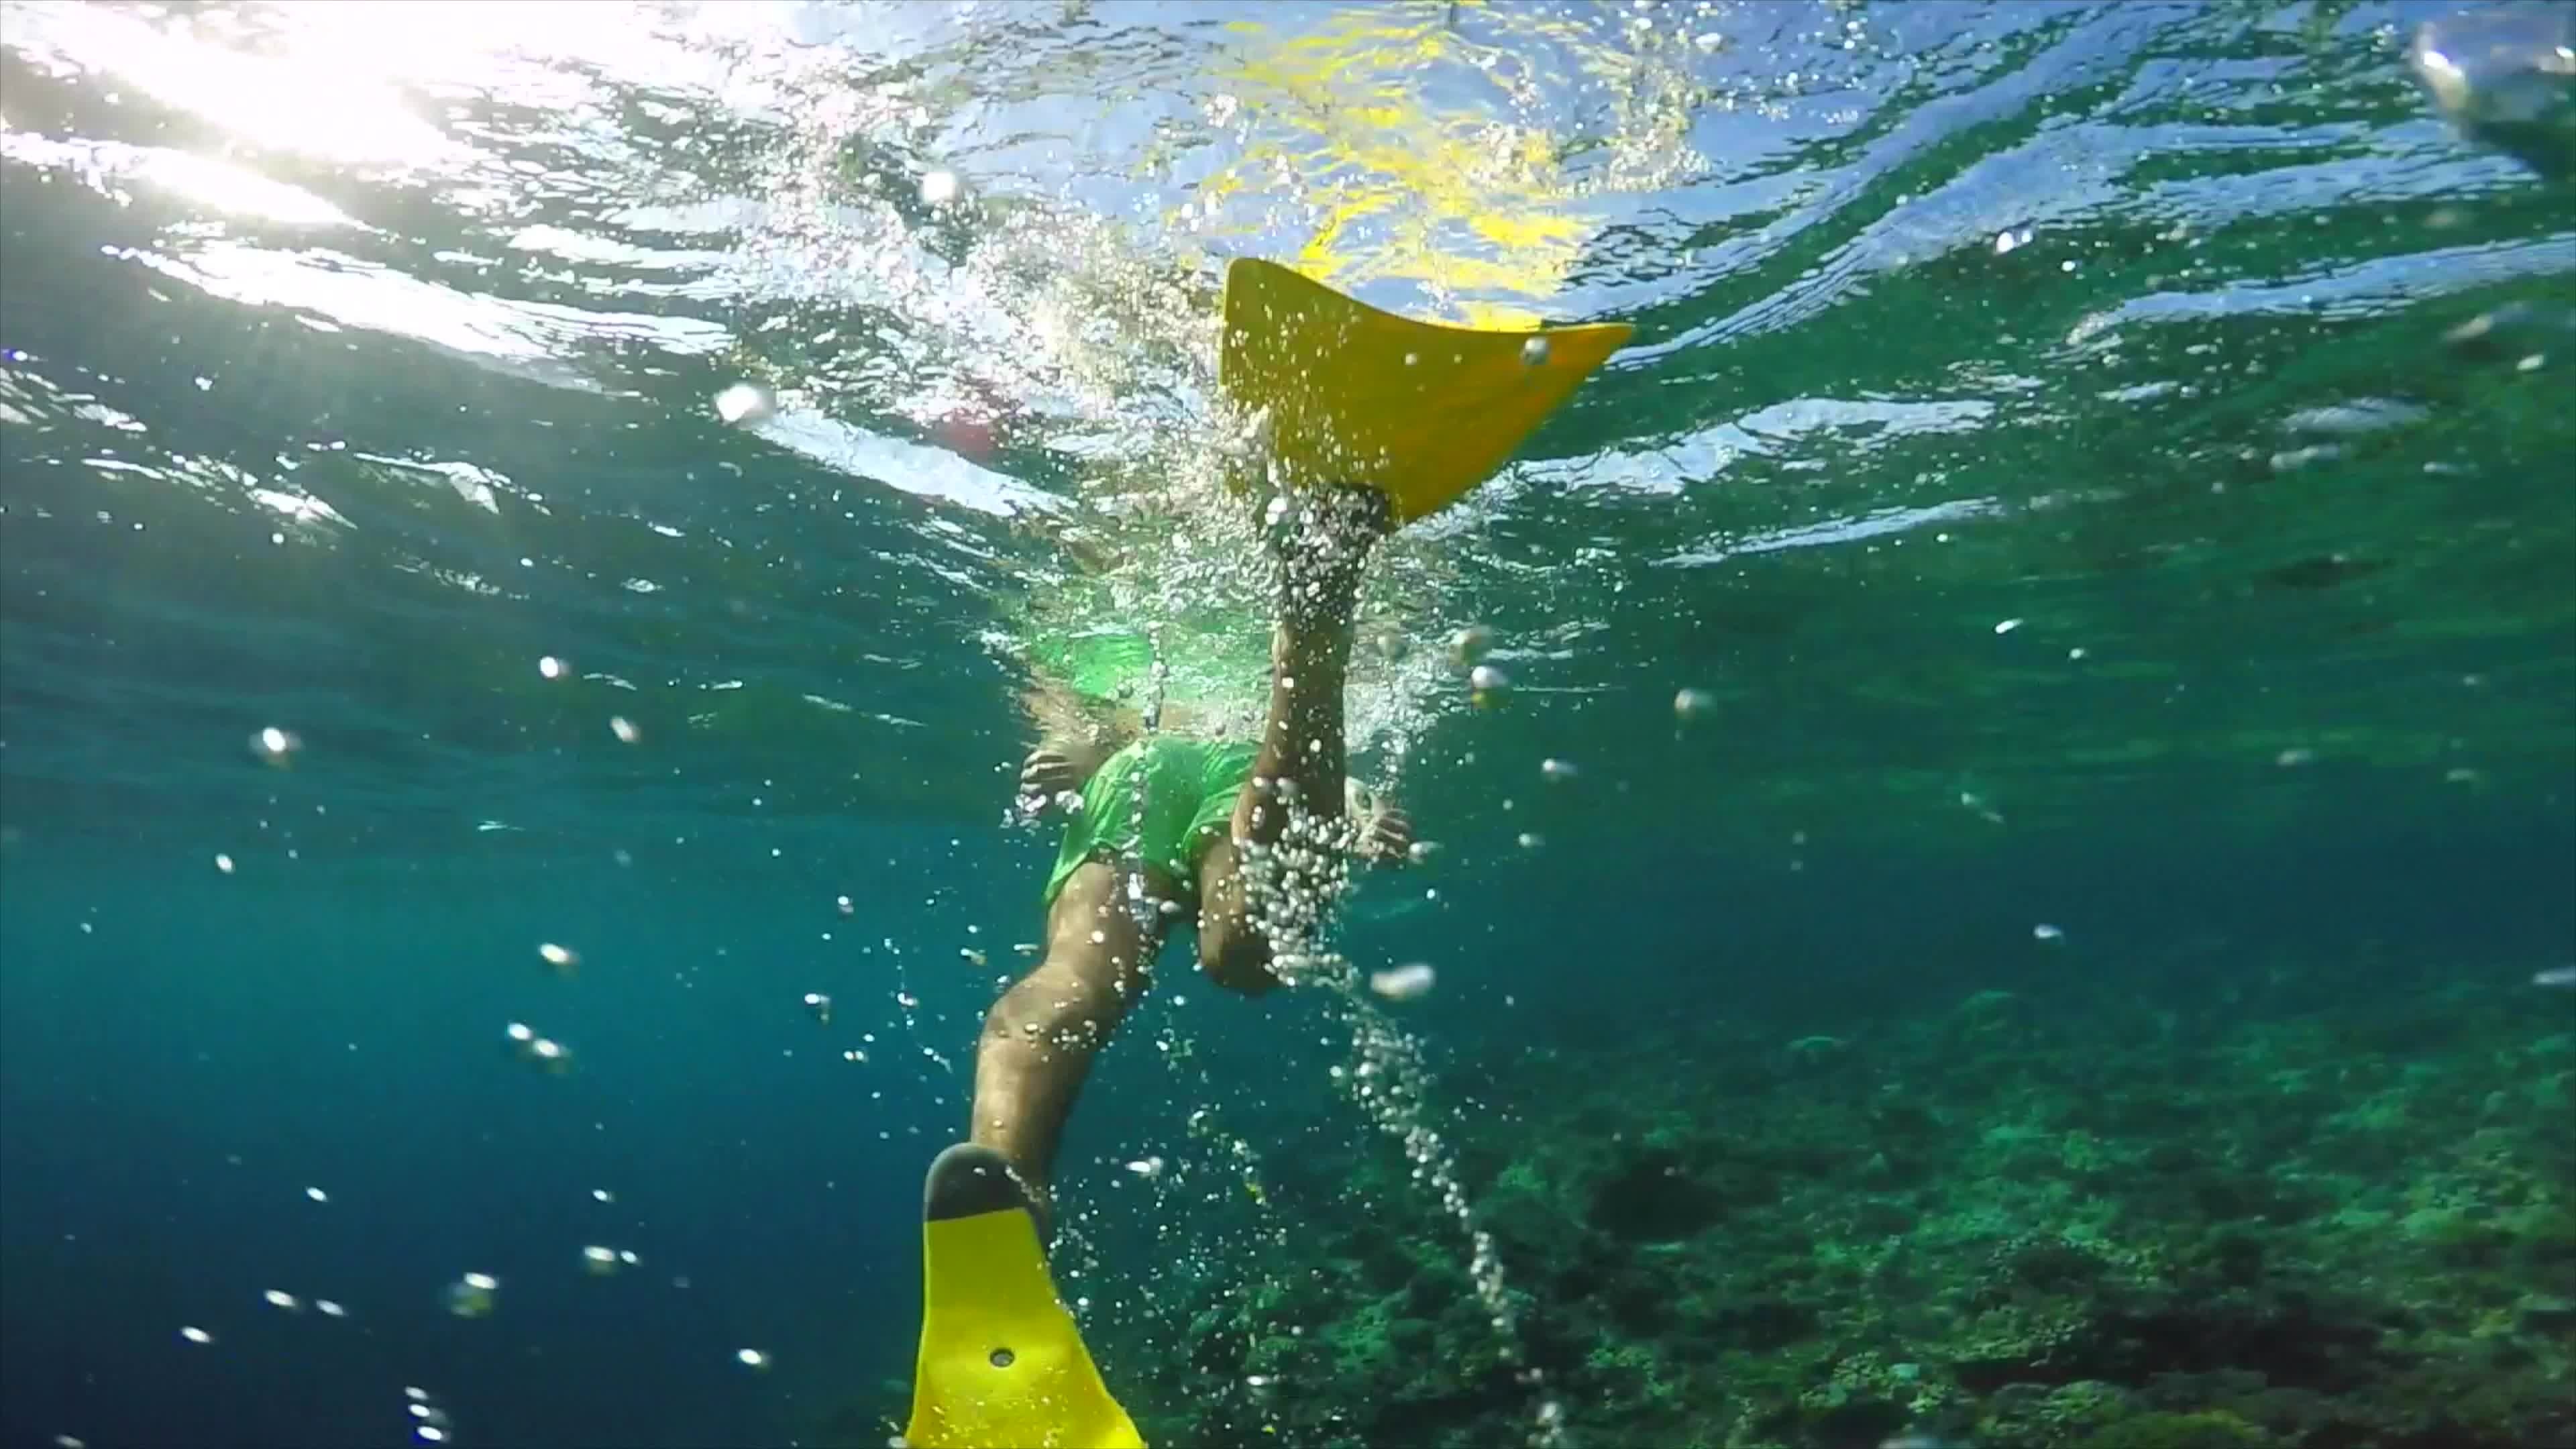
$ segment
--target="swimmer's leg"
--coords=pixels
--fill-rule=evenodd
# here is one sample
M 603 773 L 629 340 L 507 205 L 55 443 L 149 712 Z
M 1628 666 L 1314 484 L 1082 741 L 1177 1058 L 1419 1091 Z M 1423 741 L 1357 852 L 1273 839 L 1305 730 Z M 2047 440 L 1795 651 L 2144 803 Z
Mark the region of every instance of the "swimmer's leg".
M 1094 1056 L 1144 991 L 1161 935 L 1159 911 L 1151 928 L 1141 931 L 1126 902 L 1121 873 L 1110 863 L 1094 860 L 1080 866 L 1068 877 L 1049 912 L 1045 957 L 991 1006 L 977 1050 L 970 1140 L 1001 1152 L 1015 1168 L 1044 1220 L 1057 1145 Z M 1149 871 L 1149 885 L 1168 895 L 1170 882 Z
M 1385 496 L 1373 490 L 1309 490 L 1284 497 L 1286 515 L 1269 535 L 1278 591 L 1268 709 L 1258 756 L 1237 801 L 1228 839 L 1210 846 L 1199 866 L 1199 948 L 1203 970 L 1219 984 L 1256 994 L 1280 983 L 1270 964 L 1270 943 L 1252 919 L 1240 865 L 1244 848 L 1274 846 L 1290 826 L 1291 804 L 1316 823 L 1336 822 L 1344 811 L 1347 765 L 1344 731 L 1344 692 L 1361 573 L 1367 554 L 1392 523 Z M 1285 889 L 1321 885 L 1282 879 Z
M 1270 968 L 1268 944 L 1252 920 L 1245 897 L 1239 849 L 1228 839 L 1210 845 L 1199 865 L 1201 913 L 1197 926 L 1200 968 L 1215 984 L 1250 995 L 1260 995 L 1283 983 Z

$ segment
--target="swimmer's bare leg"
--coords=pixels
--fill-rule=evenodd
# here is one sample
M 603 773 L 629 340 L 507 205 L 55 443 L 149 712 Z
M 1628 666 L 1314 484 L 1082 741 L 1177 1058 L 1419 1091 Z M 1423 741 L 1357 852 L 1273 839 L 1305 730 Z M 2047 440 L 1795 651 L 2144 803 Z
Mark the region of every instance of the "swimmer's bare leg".
M 1017 1169 L 1044 1225 L 1049 1217 L 1051 1175 L 1061 1135 L 1095 1056 L 1148 984 L 1151 959 L 1161 943 L 1161 913 L 1142 931 L 1129 909 L 1122 872 L 1106 861 L 1083 863 L 1066 881 L 1049 913 L 1045 954 L 1040 964 L 993 1003 L 978 1043 L 970 1140 L 1001 1152 Z M 1149 889 L 1168 894 L 1171 882 L 1149 871 Z
M 1288 514 L 1270 534 L 1278 594 L 1267 717 L 1252 775 L 1237 799 L 1228 839 L 1211 845 L 1200 865 L 1199 949 L 1203 968 L 1220 985 L 1257 994 L 1281 983 L 1270 964 L 1270 943 L 1251 917 L 1241 866 L 1244 849 L 1276 845 L 1288 829 L 1293 805 L 1316 823 L 1336 822 L 1344 811 L 1347 767 L 1343 706 L 1358 590 L 1365 556 L 1390 527 L 1386 496 L 1373 490 L 1311 490 L 1286 497 Z M 1292 889 L 1307 882 L 1282 881 Z

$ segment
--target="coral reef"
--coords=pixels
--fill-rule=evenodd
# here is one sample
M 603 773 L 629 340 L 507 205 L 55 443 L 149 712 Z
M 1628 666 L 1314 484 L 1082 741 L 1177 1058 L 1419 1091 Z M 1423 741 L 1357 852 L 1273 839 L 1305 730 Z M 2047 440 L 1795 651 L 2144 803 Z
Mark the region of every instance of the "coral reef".
M 2576 1014 L 2503 988 L 2439 987 L 2256 1017 L 2242 1003 L 2189 1010 L 1976 993 L 1936 1020 L 1833 1025 L 1831 1038 L 1754 1023 L 1692 1026 L 1612 1056 L 1551 1053 L 1474 1088 L 1480 1112 L 1455 1114 L 1459 1168 L 1509 1270 L 1516 1330 L 1508 1341 L 1469 1284 L 1459 1226 L 1424 1200 L 1409 1157 L 1382 1136 L 1303 1161 L 1254 1251 L 1198 1254 L 1161 1272 L 1131 1309 L 1096 1321 L 1093 1342 L 1153 1443 L 1485 1445 L 1525 1442 L 1551 1398 L 1575 1442 L 1836 1449 L 1900 1440 L 2049 1449 L 2518 1449 L 2576 1439 Z

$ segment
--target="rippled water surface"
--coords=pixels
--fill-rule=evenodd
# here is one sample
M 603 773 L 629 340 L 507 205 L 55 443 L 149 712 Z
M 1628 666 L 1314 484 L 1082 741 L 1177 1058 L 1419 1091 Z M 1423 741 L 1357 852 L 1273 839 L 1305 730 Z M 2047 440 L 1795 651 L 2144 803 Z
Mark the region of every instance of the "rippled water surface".
M 957 1127 L 973 1031 L 1053 843 L 998 824 L 1027 734 L 1016 704 L 1030 639 L 1107 614 L 1260 637 L 1260 595 L 1211 464 L 1236 444 L 1214 396 L 1215 305 L 1226 259 L 1272 256 L 1399 312 L 1483 323 L 1629 319 L 1636 340 L 1471 503 L 1394 542 L 1373 580 L 1352 709 L 1362 768 L 1446 847 L 1432 874 L 1362 892 L 1354 955 L 1484 960 L 1447 1042 L 1481 1071 L 1574 1029 L 1610 1041 L 1721 980 L 1959 986 L 1958 956 L 2041 921 L 2249 920 L 2294 893 L 2281 938 L 2378 911 L 2525 967 L 2563 938 L 2576 750 L 2576 220 L 2556 72 L 2535 61 L 2532 128 L 2466 134 L 2421 85 L 2405 51 L 2433 4 L 2081 4 L 346 4 L 0 7 L 0 719 L 12 1176 L 10 1365 L 18 1443 L 117 1418 L 111 1401 L 161 1383 L 239 1443 L 397 1439 L 396 1382 L 517 1384 L 474 1442 L 706 1442 L 811 1433 L 830 1403 L 907 1373 L 912 1172 Z M 595 1321 L 452 1323 L 433 1300 L 474 1251 L 506 1255 L 594 1180 L 593 1132 L 635 1181 L 689 1182 L 694 1288 L 618 1311 L 687 1324 L 622 1357 Z M 235 1232 L 274 1242 L 321 1161 L 378 1183 L 321 1252 L 384 1289 L 363 1352 L 229 1333 L 175 1370 L 177 1314 L 256 1316 L 259 1287 L 217 1271 Z M 1295 1033 L 1316 1070 L 1247 1097 L 1223 1063 L 1269 1050 L 1246 1015 L 1131 1041 L 1209 1057 L 1201 1083 L 1123 1067 L 1086 1110 L 1173 1132 L 1203 1090 L 1253 1145 L 1352 1116 L 1325 1073 L 1340 1027 Z M 569 1118 L 488 1076 L 481 1036 L 539 1009 L 595 1021 Z M 1152 1236 L 1107 1208 L 1096 1273 L 1189 1237 L 1194 1196 L 1175 1189 Z M 1516 688 L 1480 712 L 1440 641 L 1485 625 Z M 2437 899 L 2349 883 L 2346 856 L 2461 863 Z M 543 994 L 531 945 L 579 936 L 587 998 Z M 283 1401 L 244 1386 L 298 1365 L 354 1387 Z M 847 1002 L 827 1052 L 793 1004 L 824 980 Z M 852 1086 L 861 1031 L 908 1064 Z M 298 743 L 280 771 L 244 743 L 274 727 Z M 1090 1124 L 1105 1163 L 1151 1147 Z M 752 1340 L 778 1353 L 766 1377 L 726 1358 Z

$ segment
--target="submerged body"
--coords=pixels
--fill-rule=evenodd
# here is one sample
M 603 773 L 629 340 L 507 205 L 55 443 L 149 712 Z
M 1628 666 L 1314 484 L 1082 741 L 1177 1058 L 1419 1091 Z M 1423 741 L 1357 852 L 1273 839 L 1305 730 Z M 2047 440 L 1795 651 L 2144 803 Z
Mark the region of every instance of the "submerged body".
M 1389 809 L 1351 827 L 1343 708 L 1362 565 L 1393 528 L 1436 511 L 1478 484 L 1629 335 L 1622 325 L 1501 334 L 1432 326 L 1380 313 L 1270 264 L 1238 261 L 1229 273 L 1223 379 L 1238 405 L 1266 418 L 1268 483 L 1260 527 L 1273 589 L 1265 698 L 1257 731 L 1236 737 L 1202 700 L 1166 719 L 1158 659 L 1143 711 L 1126 710 L 1115 630 L 1075 653 L 1072 680 L 1042 681 L 1028 699 L 1042 737 L 1022 769 L 1024 794 L 1078 802 L 1044 890 L 1046 941 L 1041 962 L 993 1004 L 979 1038 L 969 1140 L 940 1154 L 925 1190 L 926 1316 L 908 1441 L 914 1445 L 1140 1445 L 1142 1438 L 1105 1390 L 1045 1272 L 1051 1178 L 1062 1132 L 1095 1056 L 1143 993 L 1172 920 L 1194 918 L 1200 967 L 1215 983 L 1256 996 L 1282 983 L 1281 958 L 1309 935 L 1333 900 L 1349 854 L 1403 860 L 1410 823 Z

